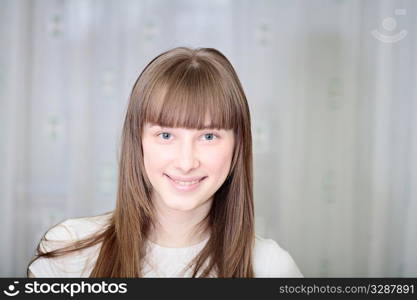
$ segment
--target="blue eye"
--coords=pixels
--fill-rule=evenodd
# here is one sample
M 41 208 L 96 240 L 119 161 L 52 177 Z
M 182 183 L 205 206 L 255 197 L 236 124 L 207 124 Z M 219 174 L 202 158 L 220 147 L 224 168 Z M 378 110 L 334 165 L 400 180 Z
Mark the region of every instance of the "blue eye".
M 208 140 L 212 140 L 217 137 L 212 133 L 207 133 L 209 134 L 204 134 L 205 137 L 209 137 Z
M 165 132 L 158 134 L 163 136 L 161 137 L 165 140 L 168 140 L 170 135 L 172 134 Z

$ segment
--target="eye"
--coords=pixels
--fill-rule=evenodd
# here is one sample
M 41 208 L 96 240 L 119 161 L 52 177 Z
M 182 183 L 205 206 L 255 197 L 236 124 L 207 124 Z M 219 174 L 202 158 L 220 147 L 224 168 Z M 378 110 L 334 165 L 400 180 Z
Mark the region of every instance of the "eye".
M 213 140 L 217 138 L 217 135 L 216 135 L 212 133 L 209 133 L 202 135 L 208 139 L 206 140 Z
M 169 140 L 169 138 L 171 135 L 171 134 L 167 132 L 163 132 L 157 135 L 160 136 L 161 136 L 163 140 Z

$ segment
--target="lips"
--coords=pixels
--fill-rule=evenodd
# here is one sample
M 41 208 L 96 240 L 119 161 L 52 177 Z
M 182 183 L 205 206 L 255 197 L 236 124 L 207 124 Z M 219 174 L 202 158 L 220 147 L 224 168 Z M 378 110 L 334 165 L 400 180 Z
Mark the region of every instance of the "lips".
M 207 177 L 208 176 L 200 177 L 193 177 L 187 178 L 179 177 L 183 179 L 188 179 L 185 181 L 178 181 L 172 178 L 166 174 L 164 174 L 175 189 L 180 192 L 190 192 L 196 190 L 202 183 Z M 189 180 L 191 179 L 196 179 L 194 180 Z M 173 177 L 176 178 L 180 178 L 178 177 Z
M 202 180 L 208 176 L 193 177 L 189 177 L 187 178 L 183 177 L 179 177 L 166 174 L 165 175 L 172 179 L 176 181 L 185 182 L 201 181 Z

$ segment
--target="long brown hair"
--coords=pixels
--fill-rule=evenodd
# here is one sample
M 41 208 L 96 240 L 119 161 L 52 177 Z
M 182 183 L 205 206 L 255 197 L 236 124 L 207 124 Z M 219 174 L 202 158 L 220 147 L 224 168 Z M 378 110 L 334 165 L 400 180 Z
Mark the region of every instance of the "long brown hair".
M 108 224 L 93 235 L 78 241 L 66 247 L 47 252 L 42 250 L 40 244 L 47 239 L 44 235 L 37 248 L 37 254 L 30 264 L 39 257 L 53 258 L 102 243 L 100 251 L 90 277 L 142 277 L 141 267 L 146 253 L 145 243 L 155 220 L 154 208 L 151 201 L 152 186 L 146 174 L 143 161 L 142 140 L 142 131 L 147 121 L 168 127 L 179 127 L 191 129 L 201 129 L 206 127 L 205 120 L 208 115 L 211 121 L 210 128 L 233 129 L 235 136 L 235 146 L 229 174 L 225 181 L 213 196 L 213 204 L 205 219 L 210 229 L 210 236 L 204 247 L 189 265 L 194 267 L 191 277 L 209 277 L 214 273 L 216 277 L 254 277 L 252 258 L 254 239 L 254 221 L 252 147 L 251 128 L 249 107 L 243 89 L 236 73 L 228 59 L 218 50 L 211 48 L 192 49 L 183 47 L 178 47 L 163 53 L 152 60 L 144 69 L 134 84 L 130 97 L 121 138 L 117 200 L 116 207 L 110 216 Z

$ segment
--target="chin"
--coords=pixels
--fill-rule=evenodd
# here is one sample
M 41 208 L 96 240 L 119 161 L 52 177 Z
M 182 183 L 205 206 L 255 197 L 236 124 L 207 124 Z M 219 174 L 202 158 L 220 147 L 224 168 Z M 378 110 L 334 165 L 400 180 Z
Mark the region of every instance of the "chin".
M 186 211 L 190 211 L 198 207 L 198 203 L 187 203 L 186 199 L 178 199 L 178 201 L 172 201 L 168 202 L 164 201 L 165 206 L 169 207 L 171 209 L 186 212 Z

